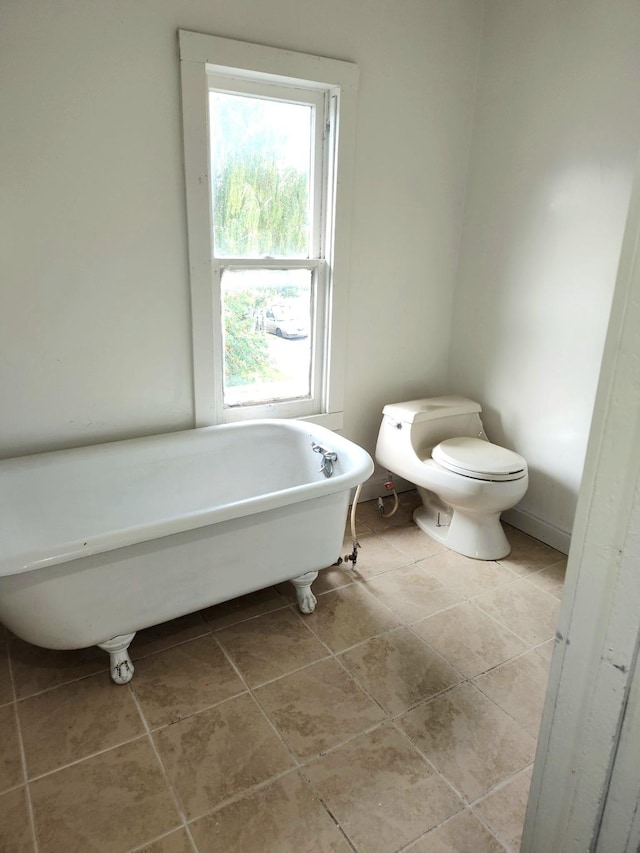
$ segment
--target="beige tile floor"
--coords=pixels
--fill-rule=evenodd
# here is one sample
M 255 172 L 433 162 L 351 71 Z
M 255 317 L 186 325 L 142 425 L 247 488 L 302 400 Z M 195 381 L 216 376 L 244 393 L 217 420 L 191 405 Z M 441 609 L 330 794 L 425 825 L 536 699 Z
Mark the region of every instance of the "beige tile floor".
M 410 520 L 417 495 L 406 493 L 397 516 L 382 520 L 372 502 L 360 506 L 358 532 L 362 547 L 355 569 L 326 569 L 315 584 L 319 604 L 314 614 L 303 618 L 295 608 L 293 589 L 287 583 L 139 633 L 131 647 L 137 670 L 131 685 L 114 686 L 106 672 L 107 655 L 96 649 L 59 653 L 40 649 L 0 632 L 0 849 L 5 853 L 86 853 L 141 851 L 148 853 L 290 853 L 358 851 L 362 853 L 513 853 L 518 850 L 565 564 L 565 556 L 511 528 L 506 528 L 513 550 L 508 559 L 480 563 L 449 552 L 420 532 Z

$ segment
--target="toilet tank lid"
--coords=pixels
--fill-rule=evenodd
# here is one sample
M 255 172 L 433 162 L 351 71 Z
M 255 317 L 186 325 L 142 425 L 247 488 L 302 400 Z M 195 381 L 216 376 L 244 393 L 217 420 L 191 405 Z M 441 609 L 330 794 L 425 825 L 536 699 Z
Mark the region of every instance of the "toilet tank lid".
M 418 423 L 438 418 L 477 413 L 482 411 L 481 406 L 476 402 L 464 397 L 455 395 L 421 399 L 386 405 L 383 410 L 383 414 L 400 422 L 409 423 Z

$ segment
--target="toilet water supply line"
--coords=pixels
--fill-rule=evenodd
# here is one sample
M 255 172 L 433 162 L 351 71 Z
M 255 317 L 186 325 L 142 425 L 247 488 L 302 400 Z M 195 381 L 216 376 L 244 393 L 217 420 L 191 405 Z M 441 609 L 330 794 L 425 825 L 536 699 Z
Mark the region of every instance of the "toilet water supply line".
M 386 513 L 384 511 L 384 500 L 382 497 L 378 497 L 377 504 L 377 508 L 382 518 L 388 518 L 393 516 L 398 511 L 399 501 L 392 479 L 391 472 L 387 472 L 387 480 L 385 483 L 385 489 L 392 491 L 394 499 L 394 503 L 390 512 Z

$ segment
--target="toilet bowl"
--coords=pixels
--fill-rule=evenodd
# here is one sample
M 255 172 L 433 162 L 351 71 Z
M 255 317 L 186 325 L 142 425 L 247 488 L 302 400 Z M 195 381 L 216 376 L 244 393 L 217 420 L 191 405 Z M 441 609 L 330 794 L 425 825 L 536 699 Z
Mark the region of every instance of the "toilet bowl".
M 423 503 L 414 513 L 415 523 L 431 537 L 449 548 L 471 558 L 486 560 L 502 559 L 511 551 L 500 521 L 500 514 L 520 501 L 528 488 L 528 471 L 526 461 L 516 453 L 489 442 L 480 419 L 481 408 L 478 403 L 463 397 L 453 395 L 385 405 L 376 448 L 376 461 L 390 471 L 415 484 Z

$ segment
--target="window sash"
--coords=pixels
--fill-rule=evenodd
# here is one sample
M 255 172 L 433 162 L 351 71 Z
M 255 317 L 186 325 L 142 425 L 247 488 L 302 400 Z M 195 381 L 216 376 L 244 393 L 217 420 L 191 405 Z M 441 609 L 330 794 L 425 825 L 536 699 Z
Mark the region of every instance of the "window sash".
M 213 298 L 216 314 L 219 318 L 215 362 L 217 366 L 218 404 L 219 418 L 224 423 L 239 420 L 277 415 L 284 417 L 320 414 L 326 406 L 325 387 L 328 296 L 329 285 L 327 265 L 323 258 L 329 227 L 328 219 L 330 190 L 327 183 L 330 172 L 331 149 L 328 143 L 333 137 L 329 132 L 329 110 L 332 105 L 329 91 L 269 83 L 208 72 L 208 92 L 221 92 L 307 105 L 313 108 L 311 130 L 309 258 L 302 259 L 290 257 L 260 258 L 231 258 L 216 254 L 215 229 L 212 230 L 212 269 L 214 277 Z M 224 378 L 224 320 L 222 304 L 222 275 L 225 270 L 244 270 L 249 269 L 309 269 L 313 280 L 310 330 L 311 342 L 311 366 L 310 397 L 281 400 L 266 400 L 244 405 L 230 405 L 225 403 Z M 209 112 L 208 119 L 210 128 L 212 119 Z
M 213 261 L 214 284 L 212 298 L 218 320 L 219 333 L 216 339 L 215 362 L 220 365 L 219 402 L 220 422 L 226 423 L 246 419 L 278 416 L 283 417 L 310 416 L 320 414 L 326 406 L 327 320 L 329 307 L 328 264 L 322 259 L 298 260 L 270 259 L 266 261 L 250 259 L 225 259 Z M 312 273 L 311 317 L 310 332 L 311 338 L 311 369 L 310 398 L 300 398 L 252 403 L 244 405 L 225 405 L 222 375 L 224 368 L 224 351 L 222 293 L 222 276 L 225 271 L 261 270 L 261 269 L 284 270 L 308 270 Z
M 329 91 L 283 84 L 268 83 L 216 73 L 207 72 L 208 91 L 234 95 L 236 94 L 312 107 L 313 123 L 311 134 L 310 195 L 310 233 L 308 258 L 325 258 L 325 251 L 327 230 L 326 221 L 329 210 L 327 204 L 328 184 L 330 165 L 330 153 L 327 149 L 327 139 L 331 105 Z M 216 253 L 215 234 L 212 235 L 213 257 L 222 257 Z M 212 116 L 208 115 L 209 127 Z
M 310 137 L 311 146 L 309 224 L 309 257 L 305 259 L 290 257 L 260 258 L 231 258 L 216 254 L 215 229 L 211 235 L 212 246 L 213 300 L 215 313 L 218 318 L 215 355 L 218 417 L 223 423 L 258 417 L 280 416 L 284 417 L 320 414 L 326 406 L 325 387 L 328 298 L 329 283 L 327 265 L 323 257 L 328 231 L 328 196 L 327 179 L 329 174 L 328 115 L 331 104 L 328 91 L 281 85 L 207 73 L 208 91 L 240 94 L 312 106 L 313 119 Z M 230 405 L 225 402 L 224 379 L 224 320 L 222 304 L 222 275 L 225 270 L 247 270 L 252 269 L 308 269 L 313 275 L 310 334 L 311 340 L 311 365 L 310 398 L 296 398 L 289 400 L 266 400 L 244 405 Z M 209 113 L 208 120 L 210 128 L 212 119 Z

